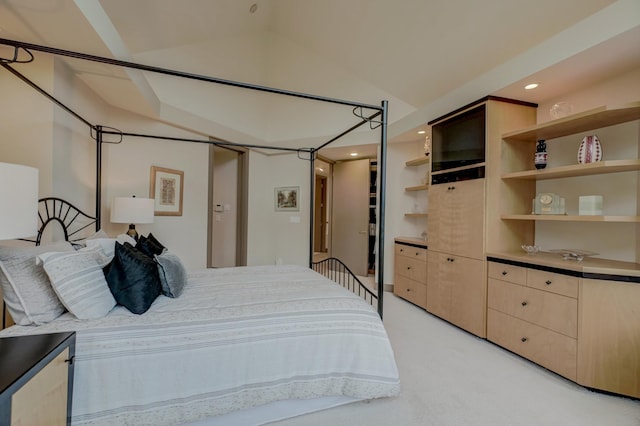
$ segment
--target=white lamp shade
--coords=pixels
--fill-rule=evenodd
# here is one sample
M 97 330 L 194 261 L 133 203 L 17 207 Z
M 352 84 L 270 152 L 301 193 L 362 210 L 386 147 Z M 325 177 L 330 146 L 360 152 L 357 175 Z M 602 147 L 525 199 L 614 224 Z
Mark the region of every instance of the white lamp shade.
M 0 198 L 2 205 L 0 209 L 0 240 L 5 240 L 33 236 L 37 234 L 38 202 L 38 169 L 31 167 L 6 163 L 0 163 Z
M 125 197 L 115 197 L 111 206 L 111 223 L 120 223 L 137 224 L 152 223 L 154 220 L 154 210 L 155 208 L 154 199 L 147 198 Z

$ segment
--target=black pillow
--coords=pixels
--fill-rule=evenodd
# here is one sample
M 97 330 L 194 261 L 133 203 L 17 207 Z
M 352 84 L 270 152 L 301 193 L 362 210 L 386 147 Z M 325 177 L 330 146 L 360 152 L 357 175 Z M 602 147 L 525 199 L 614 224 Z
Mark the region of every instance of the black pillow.
M 141 251 L 153 260 L 154 255 L 161 255 L 165 248 L 150 232 L 147 237 L 141 236 L 136 244 L 136 248 Z
M 116 242 L 114 259 L 103 270 L 111 292 L 118 303 L 124 306 L 134 314 L 142 314 L 146 312 L 155 300 L 161 293 L 162 287 L 155 261 L 128 243 L 122 244 Z

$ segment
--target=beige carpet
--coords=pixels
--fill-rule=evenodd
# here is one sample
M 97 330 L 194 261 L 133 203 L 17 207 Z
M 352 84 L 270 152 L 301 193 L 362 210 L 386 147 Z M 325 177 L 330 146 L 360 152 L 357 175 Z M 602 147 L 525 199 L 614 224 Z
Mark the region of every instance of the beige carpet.
M 411 425 L 464 426 L 468 425 L 517 426 L 557 425 L 568 426 L 640 426 L 640 401 L 627 398 L 612 396 L 587 390 L 488 342 L 471 335 L 386 292 L 384 320 L 395 354 L 402 381 L 402 394 L 395 398 L 355 403 L 283 421 L 275 424 L 299 426 L 336 425 L 362 426 Z

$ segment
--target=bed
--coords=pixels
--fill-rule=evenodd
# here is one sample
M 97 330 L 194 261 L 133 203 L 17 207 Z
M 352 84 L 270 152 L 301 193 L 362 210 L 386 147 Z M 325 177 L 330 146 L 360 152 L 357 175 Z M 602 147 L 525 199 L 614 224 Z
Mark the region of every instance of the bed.
M 76 330 L 76 344 L 72 420 L 73 425 L 154 424 L 180 424 L 280 400 L 302 400 L 328 396 L 344 396 L 356 399 L 370 399 L 398 395 L 399 379 L 391 347 L 379 317 L 373 308 L 357 296 L 305 267 L 284 265 L 203 270 L 191 273 L 183 294 L 177 300 L 160 296 L 147 313 L 137 316 L 118 305 L 106 318 L 80 321 L 68 313 L 42 326 L 13 326 L 0 333 L 1 337 Z
M 361 297 L 307 267 L 291 265 L 271 265 L 200 270 L 188 272 L 180 297 L 159 296 L 144 314 L 138 316 L 119 304 L 102 317 L 81 320 L 69 311 L 50 321 L 42 320 L 40 325 L 15 325 L 0 332 L 1 337 L 69 331 L 76 331 L 76 350 L 71 424 L 76 425 L 150 424 L 159 425 L 185 424 L 209 419 L 209 424 L 259 424 L 357 400 L 391 397 L 399 394 L 399 378 L 392 349 L 381 320 L 375 309 Z M 47 258 L 48 250 L 61 250 L 67 257 L 80 256 L 66 241 L 27 249 L 4 249 L 0 254 L 0 274 L 11 274 L 7 252 L 30 253 L 22 259 Z M 24 269 L 34 269 L 32 280 L 43 280 L 43 273 L 29 261 Z M 272 408 L 278 401 L 288 401 L 289 406 Z M 52 274 L 51 285 L 58 285 Z

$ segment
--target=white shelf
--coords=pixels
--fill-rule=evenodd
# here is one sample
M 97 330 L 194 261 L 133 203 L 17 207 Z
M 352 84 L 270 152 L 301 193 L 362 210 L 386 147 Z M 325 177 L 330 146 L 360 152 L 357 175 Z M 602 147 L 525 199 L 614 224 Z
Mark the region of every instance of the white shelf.
M 640 170 L 640 158 L 633 160 L 611 160 L 592 163 L 564 166 L 546 169 L 523 171 L 503 174 L 501 179 L 515 179 L 540 180 L 594 175 L 623 172 Z
M 614 106 L 605 106 L 577 114 L 572 115 L 540 124 L 524 129 L 503 134 L 503 139 L 507 141 L 512 141 L 535 142 L 542 139 L 547 140 L 552 139 L 610 126 L 621 123 L 640 119 L 640 102 L 633 102 L 624 105 Z
M 416 166 L 429 163 L 430 157 L 426 156 L 423 157 L 421 157 L 407 161 L 406 161 L 405 165 L 408 167 Z
M 430 189 L 428 184 L 424 184 L 422 185 L 414 186 L 405 188 L 405 191 L 421 191 Z
M 627 223 L 640 223 L 640 216 L 613 216 L 609 215 L 605 216 L 577 215 L 544 215 L 522 214 L 503 214 L 500 219 L 511 220 L 540 221 L 556 221 L 579 222 L 594 222 Z

